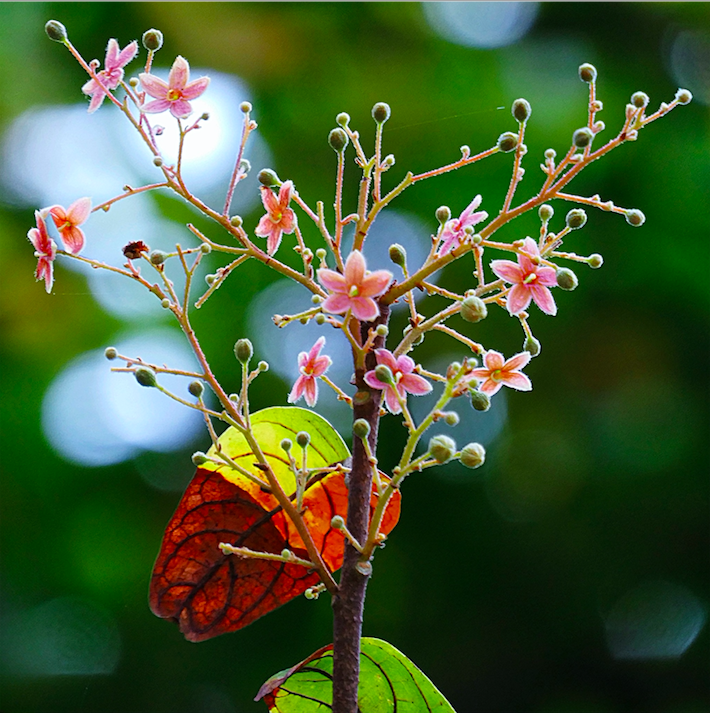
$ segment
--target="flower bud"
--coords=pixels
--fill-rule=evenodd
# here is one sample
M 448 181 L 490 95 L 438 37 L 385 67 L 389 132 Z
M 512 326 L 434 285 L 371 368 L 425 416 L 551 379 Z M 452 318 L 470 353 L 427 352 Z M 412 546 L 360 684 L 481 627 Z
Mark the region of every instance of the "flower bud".
M 476 389 L 469 392 L 472 407 L 478 411 L 484 412 L 488 410 L 491 404 L 490 397 L 486 394 Z
M 135 378 L 140 385 L 146 387 L 155 387 L 157 384 L 156 376 L 152 369 L 144 367 L 139 367 L 134 373 Z
M 269 370 L 269 366 L 268 362 L 262 360 L 258 362 L 257 367 L 260 372 L 266 372 Z
M 217 276 L 214 274 L 209 274 L 205 276 L 205 281 L 207 285 L 212 286 L 217 280 Z
M 164 263 L 168 255 L 162 251 L 158 250 L 153 250 L 150 254 L 149 258 L 151 263 L 156 266 Z
M 641 91 L 639 91 L 634 93 L 631 97 L 631 102 L 635 107 L 639 108 L 646 107 L 650 100 L 647 94 Z
M 337 530 L 340 530 L 344 528 L 345 524 L 344 518 L 339 515 L 334 515 L 331 520 L 331 527 Z
M 460 314 L 463 319 L 468 322 L 473 323 L 479 322 L 487 317 L 487 307 L 484 301 L 480 298 L 474 295 L 470 295 L 465 297 L 461 304 Z
M 547 223 L 551 219 L 554 214 L 554 210 L 552 206 L 548 204 L 544 204 L 539 207 L 538 212 L 540 219 L 543 223 Z
M 594 269 L 600 268 L 603 264 L 603 257 L 599 254 L 593 254 L 588 257 L 587 261 L 590 267 Z
M 242 158 L 240 161 L 239 168 L 240 172 L 245 175 L 248 174 L 251 169 L 251 164 L 248 159 Z
M 287 438 L 285 438 L 281 441 L 280 445 L 281 449 L 288 453 L 291 449 L 293 444 L 291 440 Z
M 161 307 L 165 309 L 169 309 L 171 305 L 171 301 L 167 298 L 163 298 L 161 301 Z
M 113 360 L 117 358 L 118 354 L 116 348 L 112 347 L 108 347 L 107 349 L 106 347 L 104 354 L 105 358 L 109 360 Z
M 579 66 L 579 75 L 580 79 L 584 82 L 589 83 L 596 81 L 597 75 L 597 71 L 593 64 L 585 63 Z
M 353 424 L 353 434 L 357 437 L 363 440 L 369 436 L 371 428 L 369 423 L 364 419 L 360 418 L 355 420 Z
M 358 561 L 355 566 L 355 569 L 363 576 L 367 577 L 371 576 L 372 572 L 372 565 L 370 562 L 366 562 Z
M 196 380 L 189 383 L 188 390 L 191 395 L 197 398 L 201 397 L 204 391 L 204 384 L 200 381 Z
M 485 455 L 486 455 L 484 447 L 478 443 L 469 443 L 461 450 L 459 458 L 460 462 L 466 467 L 472 469 L 480 467 L 485 461 Z
M 523 123 L 527 121 L 531 113 L 531 107 L 528 101 L 522 98 L 514 100 L 512 107 L 512 115 L 518 122 Z
M 159 156 L 157 156 L 153 158 L 153 164 L 157 167 L 159 167 L 163 165 L 163 159 Z
M 206 121 L 210 119 L 210 114 L 207 112 L 203 112 L 200 117 L 201 121 Z M 245 160 L 247 159 L 242 159 L 242 163 L 243 162 L 249 163 Z M 240 165 L 241 167 L 241 163 L 240 161 Z
M 140 83 L 139 79 L 137 77 L 133 77 L 129 79 L 129 85 L 134 88 L 137 88 Z
M 386 103 L 382 102 L 378 102 L 373 106 L 372 111 L 372 115 L 374 120 L 379 124 L 383 124 L 390 118 L 391 112 L 390 106 Z
M 571 229 L 578 229 L 584 226 L 587 220 L 586 212 L 582 209 L 571 209 L 568 213 L 565 220 L 567 227 Z
M 196 451 L 191 457 L 193 464 L 197 466 L 203 465 L 205 463 L 209 460 L 205 453 L 200 451 Z
M 163 46 L 163 35 L 161 31 L 151 28 L 142 34 L 142 43 L 145 48 L 150 51 L 157 51 Z
M 591 130 L 587 127 L 582 127 L 574 132 L 572 141 L 575 146 L 579 148 L 583 148 L 589 145 L 593 138 L 593 134 Z
M 375 368 L 375 375 L 379 381 L 385 384 L 390 385 L 394 385 L 394 377 L 390 368 L 387 365 L 381 364 Z
M 258 180 L 263 186 L 268 187 L 278 185 L 280 181 L 276 173 L 271 169 L 266 168 L 261 170 L 257 176 Z
M 444 205 L 439 207 L 436 211 L 436 217 L 438 221 L 441 225 L 445 224 L 447 221 L 451 219 L 451 209 L 447 206 Z
M 325 323 L 326 319 L 325 315 L 322 313 L 318 313 L 315 317 L 315 321 L 317 325 L 322 325 Z
M 395 165 L 395 158 L 393 154 L 389 154 L 383 159 L 382 164 L 383 168 L 386 167 L 386 168 L 390 168 Z
M 242 217 L 238 215 L 235 215 L 231 217 L 230 221 L 230 225 L 233 227 L 238 228 L 242 226 L 243 222 L 243 221 Z
M 447 425 L 453 427 L 459 424 L 460 418 L 458 413 L 454 411 L 444 413 L 444 420 Z
M 250 360 L 253 354 L 253 345 L 249 339 L 244 338 L 237 341 L 234 348 L 235 355 L 238 361 L 243 364 L 247 364 Z
M 675 94 L 675 98 L 678 103 L 682 105 L 686 105 L 692 101 L 692 93 L 686 89 L 679 88 Z
M 514 150 L 517 146 L 518 140 L 518 136 L 511 132 L 503 132 L 499 137 L 497 141 L 497 147 L 500 151 L 505 152 L 510 152 Z
M 526 337 L 525 342 L 524 340 L 523 350 L 526 351 L 533 357 L 537 356 L 541 351 L 541 345 L 540 341 L 531 335 Z
M 644 224 L 646 218 L 642 211 L 635 209 L 631 209 L 625 212 L 625 216 L 627 223 L 635 227 L 638 227 Z
M 245 114 L 249 113 L 251 112 L 253 107 L 251 103 L 247 101 L 245 101 L 240 104 L 240 111 Z
M 65 26 L 61 23 L 55 20 L 50 20 L 45 25 L 45 31 L 50 40 L 58 42 L 65 42 L 67 39 L 67 32 Z
M 395 264 L 401 267 L 405 267 L 406 263 L 406 252 L 403 246 L 396 243 L 389 246 L 389 256 L 391 261 Z
M 301 448 L 305 448 L 309 445 L 310 441 L 310 433 L 303 431 L 301 431 L 296 434 L 296 442 Z
M 428 453 L 440 464 L 445 463 L 452 459 L 456 450 L 456 445 L 454 440 L 447 436 L 441 435 L 436 435 L 429 442 Z
M 562 289 L 568 291 L 574 290 L 578 285 L 578 279 L 575 273 L 571 270 L 567 268 L 558 268 L 556 273 L 557 285 Z
M 204 254 L 209 254 L 212 250 L 212 248 L 210 244 L 206 243 L 202 243 L 200 246 L 200 251 Z
M 328 141 L 332 149 L 338 153 L 342 153 L 349 143 L 349 138 L 346 132 L 341 128 L 334 128 L 329 134 Z
M 336 117 L 336 123 L 339 125 L 344 127 L 348 125 L 350 120 L 350 116 L 344 112 L 340 112 Z
M 385 324 L 381 324 L 377 326 L 376 331 L 377 336 L 381 337 L 385 337 L 387 336 L 389 332 L 389 328 Z
M 549 160 L 553 160 L 556 156 L 556 152 L 553 148 L 548 148 L 544 153 L 545 158 Z

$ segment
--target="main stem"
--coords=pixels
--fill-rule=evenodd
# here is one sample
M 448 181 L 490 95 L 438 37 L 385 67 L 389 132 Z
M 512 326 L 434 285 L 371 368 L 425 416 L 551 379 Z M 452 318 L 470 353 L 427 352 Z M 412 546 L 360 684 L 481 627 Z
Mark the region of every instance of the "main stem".
M 343 563 L 338 590 L 332 601 L 334 615 L 333 636 L 333 694 L 332 713 L 357 713 L 360 654 L 360 644 L 365 596 L 369 575 L 361 573 L 356 566 L 360 558 L 360 554 L 346 539 Z M 362 441 L 354 436 L 352 462 L 348 485 L 349 489 L 347 523 L 348 529 L 360 543 L 365 542 L 368 533 L 372 479 L 372 468 Z M 376 453 L 377 437 L 382 392 L 370 388 L 364 381 L 365 372 L 376 367 L 374 351 L 367 355 L 365 368 L 356 370 L 355 376 L 357 392 L 353 400 L 353 419 L 365 419 L 370 424 L 369 443 L 372 453 Z M 362 341 L 366 341 L 368 328 L 387 323 L 389 318 L 389 306 L 380 305 L 380 316 L 375 322 L 363 325 Z M 384 338 L 377 338 L 375 348 L 382 347 Z

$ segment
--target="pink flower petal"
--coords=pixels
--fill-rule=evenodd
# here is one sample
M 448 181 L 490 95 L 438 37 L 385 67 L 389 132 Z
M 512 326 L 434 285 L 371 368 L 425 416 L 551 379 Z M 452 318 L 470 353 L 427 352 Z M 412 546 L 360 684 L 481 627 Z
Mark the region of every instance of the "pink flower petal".
M 278 201 L 280 208 L 283 210 L 287 209 L 292 196 L 294 186 L 292 180 L 286 180 L 281 186 L 279 190 Z
M 347 284 L 344 276 L 336 271 L 326 268 L 322 268 L 317 271 L 318 279 L 324 287 L 332 292 L 347 294 Z
M 466 223 L 466 219 L 470 217 L 472 213 L 476 210 L 482 201 L 482 197 L 479 193 L 472 201 L 462 213 L 459 219 L 462 223 Z
M 136 41 L 132 41 L 122 50 L 118 56 L 117 61 L 117 67 L 121 68 L 126 66 L 128 63 L 134 59 L 138 52 L 138 44 Z
M 187 101 L 182 99 L 178 99 L 170 102 L 170 113 L 175 117 L 179 119 L 181 118 L 185 118 L 192 113 L 192 108 L 191 104 Z
M 360 251 L 354 250 L 348 257 L 346 261 L 344 274 L 345 280 L 348 285 L 361 285 L 365 276 L 366 264 L 364 257 Z
M 392 273 L 386 270 L 378 270 L 364 277 L 359 284 L 359 295 L 362 297 L 371 297 L 378 296 L 384 293 L 389 286 L 393 276 Z M 346 273 L 347 275 L 347 266 Z
M 318 356 L 322 348 L 325 344 L 325 337 L 321 335 L 316 341 L 310 350 L 307 355 L 309 361 L 315 360 Z
M 279 225 L 274 224 L 272 229 L 267 239 L 267 253 L 272 256 L 279 248 L 282 237 L 283 232 Z
M 493 260 L 490 264 L 492 271 L 500 278 L 512 284 L 521 282 L 524 278 L 524 274 L 519 265 L 509 260 Z
M 377 303 L 369 297 L 357 297 L 353 298 L 350 298 L 350 306 L 354 317 L 361 321 L 368 322 L 377 318 L 380 313 Z
M 548 288 L 540 285 L 534 285 L 529 289 L 533 299 L 537 305 L 543 312 L 552 316 L 556 315 L 557 311 L 557 307 L 551 292 Z
M 184 99 L 191 100 L 196 99 L 204 93 L 210 82 L 210 77 L 202 77 L 186 85 L 182 91 L 182 95 Z
M 501 373 L 501 383 L 520 391 L 528 391 L 532 390 L 532 385 L 530 380 L 526 375 L 519 372 L 515 372 L 511 373 Z
M 188 82 L 190 70 L 188 62 L 182 56 L 178 55 L 174 61 L 169 74 L 168 82 L 170 89 L 177 89 L 182 90 Z
M 529 306 L 532 296 L 530 287 L 522 284 L 515 284 L 507 296 L 507 306 L 508 310 L 511 315 L 517 315 Z
M 375 353 L 378 365 L 383 365 L 388 367 L 394 375 L 399 370 L 397 361 L 391 351 L 383 348 L 375 349 Z
M 63 243 L 67 251 L 73 254 L 78 254 L 83 249 L 85 242 L 85 237 L 83 231 L 75 225 L 64 229 L 60 229 L 60 235 Z
M 299 376 L 296 380 L 290 393 L 287 399 L 288 403 L 295 403 L 302 395 L 305 387 L 305 383 L 307 378 L 304 376 Z
M 406 355 L 403 355 L 396 359 L 397 370 L 404 374 L 410 374 L 414 370 L 415 364 L 414 360 L 410 357 Z
M 108 41 L 105 59 L 105 66 L 107 70 L 118 66 L 119 49 L 119 45 L 116 39 L 113 38 Z
M 304 392 L 305 400 L 308 406 L 312 407 L 316 405 L 318 394 L 318 386 L 317 382 L 314 378 L 310 378 L 306 380 Z
M 402 409 L 397 396 L 395 389 L 391 386 L 387 386 L 385 393 L 385 402 L 388 409 L 392 414 L 396 414 L 400 413 Z
M 329 296 L 326 299 L 322 304 L 322 309 L 326 312 L 334 314 L 341 314 L 347 312 L 351 305 L 351 298 L 344 294 L 337 293 Z
M 537 267 L 537 275 L 536 284 L 549 287 L 553 286 L 557 286 L 557 278 L 555 269 L 547 266 Z
M 70 205 L 66 212 L 66 219 L 75 225 L 79 225 L 85 222 L 89 217 L 91 210 L 91 199 L 88 197 L 84 197 L 79 199 Z
M 298 363 L 299 369 L 303 369 L 307 366 L 309 359 L 309 354 L 305 352 L 300 352 L 297 359 Z
M 325 356 L 321 356 L 314 360 L 313 375 L 314 377 L 318 377 L 324 374 L 331 365 L 333 360 L 329 357 L 324 355 Z
M 493 371 L 501 369 L 504 367 L 505 362 L 503 354 L 495 350 L 488 350 L 484 356 L 484 362 L 485 366 L 489 371 Z M 479 370 L 475 369 L 473 372 L 474 373 Z
M 422 395 L 431 392 L 432 386 L 428 381 L 421 376 L 416 374 L 404 374 L 400 380 L 400 385 L 403 386 L 406 391 L 414 395 Z
M 166 99 L 157 99 L 146 104 L 141 107 L 141 111 L 145 113 L 161 113 L 169 109 L 172 103 Z
M 507 371 L 517 371 L 525 367 L 531 361 L 531 355 L 527 352 L 522 352 L 507 360 L 503 368 Z
M 35 274 L 36 279 L 39 280 L 44 279 L 45 283 L 46 292 L 51 293 L 53 282 L 53 263 L 48 259 L 43 257 L 39 259 Z
M 374 370 L 365 373 L 364 377 L 364 381 L 372 388 L 380 390 L 386 389 L 387 385 L 380 381 L 375 374 Z
M 498 381 L 488 378 L 483 383 L 479 385 L 479 391 L 488 395 L 491 396 L 498 392 L 502 386 L 502 382 Z
M 168 84 L 161 79 L 152 74 L 146 73 L 140 73 L 139 77 L 143 90 L 149 95 L 157 99 L 166 99 L 169 88 Z
M 271 233 L 274 227 L 274 223 L 270 218 L 269 214 L 265 214 L 260 220 L 254 232 L 256 236 L 261 237 L 268 237 Z

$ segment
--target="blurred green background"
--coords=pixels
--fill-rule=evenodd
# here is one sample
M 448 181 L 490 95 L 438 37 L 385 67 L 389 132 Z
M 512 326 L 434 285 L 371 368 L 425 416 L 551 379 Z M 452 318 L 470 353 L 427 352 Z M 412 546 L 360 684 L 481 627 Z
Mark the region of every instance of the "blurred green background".
M 544 351 L 528 368 L 535 391 L 500 395 L 497 435 L 489 437 L 487 464 L 477 472 L 450 468 L 411 478 L 404 488 L 402 521 L 377 559 L 367 601 L 365 634 L 385 639 L 409 655 L 462 713 L 695 713 L 708 710 L 708 415 L 710 138 L 708 132 L 710 7 L 706 3 L 528 4 L 528 30 L 504 46 L 467 46 L 436 29 L 433 10 L 416 3 L 126 3 L 3 3 L 0 8 L 0 120 L 6 129 L 32 107 L 81 104 L 85 75 L 62 47 L 47 40 L 42 26 L 50 18 L 61 20 L 85 58 L 102 58 L 109 36 L 124 45 L 152 26 L 166 34 L 155 65 L 168 68 L 176 54 L 186 55 L 193 67 L 236 75 L 248 86 L 255 116 L 281 178 L 293 178 L 307 202 L 331 204 L 335 159 L 325 140 L 338 112 L 347 110 L 367 147 L 374 133 L 369 109 L 383 99 L 393 107 L 384 145 L 398 160 L 384 184 L 391 187 L 407 170 L 422 171 L 455 160 L 463 143 L 477 153 L 514 125 L 508 107 L 521 95 L 533 104 L 521 198 L 537 192 L 543 151 L 551 146 L 564 154 L 573 131 L 586 121 L 586 87 L 576 77 L 580 62 L 596 64 L 607 137 L 615 134 L 632 91 L 645 90 L 654 108 L 685 84 L 699 99 L 642 131 L 639 138 L 588 169 L 573 188 L 643 210 L 648 221 L 634 229 L 619 216 L 590 210 L 588 224 L 565 244 L 572 251 L 604 255 L 603 270 L 577 269 L 581 284 L 574 293 L 555 292 L 560 311 L 554 320 L 533 309 L 531 323 Z M 170 454 L 145 452 L 113 465 L 89 468 L 62 458 L 42 433 L 42 403 L 49 386 L 74 357 L 112 344 L 129 322 L 97 305 L 83 276 L 60 267 L 52 296 L 33 280 L 35 261 L 25 236 L 36 208 L 21 197 L 5 170 L 0 206 L 0 411 L 2 500 L 0 706 L 3 713 L 232 713 L 265 710 L 251 700 L 264 680 L 330 641 L 330 609 L 326 596 L 314 604 L 300 598 L 242 631 L 198 644 L 186 643 L 174 625 L 152 616 L 146 601 L 151 568 L 166 524 L 190 475 L 189 453 L 209 444 L 203 435 Z M 507 187 L 512 159 L 508 154 L 409 189 L 394 205 L 434 232 L 436 207 L 448 203 L 456 216 L 479 191 L 490 214 L 495 214 Z M 213 298 L 197 319 L 209 358 L 229 389 L 237 386 L 232 344 L 247 333 L 248 301 L 274 278 L 264 269 L 251 265 Z M 523 340 L 516 322 L 497 311 L 471 336 L 510 355 Z M 290 384 L 271 372 L 254 387 L 254 407 L 282 404 Z M 188 244 L 182 224 L 196 218 L 181 204 L 162 198 L 153 204 Z M 381 461 L 391 466 L 403 438 L 396 418 L 384 422 Z M 415 355 L 427 365 L 457 353 L 449 341 L 430 338 Z M 471 264 L 453 266 L 443 279 L 459 292 L 469 287 Z M 521 218 L 500 233 L 506 241 L 536 233 L 536 220 Z M 353 211 L 357 175 L 349 160 L 347 198 Z M 262 211 L 254 203 L 244 222 L 252 229 Z M 568 208 L 558 202 L 555 230 Z M 506 17 L 493 22 L 493 35 L 505 28 Z M 114 138 L 106 133 L 104 151 L 115 150 Z M 467 404 L 461 404 L 462 421 L 474 417 Z M 128 180 L 117 174 L 115 192 Z

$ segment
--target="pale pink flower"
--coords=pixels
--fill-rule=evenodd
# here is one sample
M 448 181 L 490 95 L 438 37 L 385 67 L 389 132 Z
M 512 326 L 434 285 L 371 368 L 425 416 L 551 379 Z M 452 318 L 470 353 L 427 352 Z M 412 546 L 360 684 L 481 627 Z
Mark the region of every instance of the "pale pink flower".
M 110 39 L 108 43 L 105 60 L 105 69 L 97 73 L 103 85 L 108 89 L 115 89 L 123 78 L 124 74 L 123 68 L 135 57 L 138 51 L 138 45 L 136 41 L 130 43 L 121 51 L 116 39 Z M 106 93 L 96 80 L 92 78 L 82 86 L 82 93 L 91 96 L 88 112 L 92 113 L 97 110 L 104 100 Z
M 83 231 L 78 227 L 88 219 L 91 211 L 91 198 L 85 197 L 74 202 L 66 209 L 59 205 L 55 205 L 48 209 L 57 228 L 66 249 L 73 254 L 78 254 L 84 246 L 85 238 Z
M 281 185 L 277 199 L 271 188 L 262 185 L 261 192 L 262 202 L 267 212 L 260 220 L 255 231 L 256 236 L 267 238 L 267 251 L 269 255 L 273 255 L 279 247 L 283 233 L 290 234 L 294 232 L 296 223 L 296 218 L 293 210 L 288 207 L 293 193 L 293 183 L 289 179 Z
M 491 396 L 498 392 L 503 385 L 522 391 L 528 391 L 533 388 L 529 378 L 524 374 L 520 370 L 529 363 L 531 357 L 528 352 L 522 352 L 505 361 L 502 354 L 493 350 L 488 350 L 483 357 L 484 367 L 473 369 L 469 376 L 480 382 L 479 388 L 481 392 Z
M 53 282 L 53 262 L 56 258 L 57 246 L 55 242 L 49 237 L 45 221 L 48 211 L 45 209 L 41 211 L 35 211 L 35 215 L 37 227 L 29 230 L 27 235 L 35 250 L 35 256 L 39 259 L 35 273 L 36 280 L 44 279 L 47 293 L 51 293 Z
M 378 365 L 384 365 L 389 368 L 393 376 L 394 384 L 387 384 L 378 379 L 374 370 L 366 372 L 364 379 L 367 384 L 375 389 L 384 390 L 385 394 L 385 402 L 388 409 L 393 415 L 402 412 L 400 400 L 406 400 L 406 394 L 421 395 L 428 393 L 432 390 L 431 384 L 422 377 L 413 373 L 416 364 L 409 356 L 403 355 L 396 358 L 388 349 L 376 349 L 375 353 Z
M 537 264 L 526 255 L 518 253 L 517 264 L 508 260 L 492 260 L 491 266 L 492 271 L 500 278 L 513 285 L 507 296 L 507 307 L 510 314 L 517 315 L 528 307 L 532 299 L 544 313 L 555 316 L 557 307 L 549 287 L 558 285 L 555 268 Z M 523 251 L 536 258 L 540 255 L 538 247 L 533 238 L 527 237 L 523 242 Z
M 392 273 L 386 270 L 379 270 L 371 273 L 366 271 L 366 260 L 360 251 L 355 250 L 348 257 L 345 264 L 344 275 L 326 268 L 322 268 L 317 271 L 318 278 L 322 285 L 331 293 L 322 304 L 322 310 L 335 314 L 342 314 L 350 310 L 354 317 L 365 322 L 374 320 L 379 314 L 379 307 L 373 298 L 382 295 L 387 289 L 392 279 Z
M 181 56 L 177 56 L 171 68 L 167 83 L 152 74 L 142 72 L 139 76 L 143 88 L 154 100 L 142 106 L 141 110 L 145 113 L 159 113 L 169 110 L 172 115 L 177 118 L 185 118 L 193 111 L 190 101 L 204 93 L 210 81 L 209 77 L 202 77 L 189 83 L 190 68 L 187 61 Z
M 309 352 L 301 352 L 298 357 L 299 370 L 301 374 L 296 380 L 288 398 L 288 403 L 296 403 L 303 395 L 308 406 L 312 407 L 316 404 L 318 396 L 318 386 L 317 379 L 324 374 L 333 362 L 327 355 L 320 356 L 320 351 L 325 344 L 325 337 L 320 337 L 315 343 Z
M 458 219 L 450 219 L 445 225 L 441 237 L 443 241 L 438 253 L 440 256 L 446 254 L 453 249 L 459 246 L 465 238 L 466 234 L 465 228 L 474 226 L 487 219 L 488 213 L 484 211 L 474 212 L 483 199 L 479 193 L 473 200 L 465 210 L 461 214 Z

